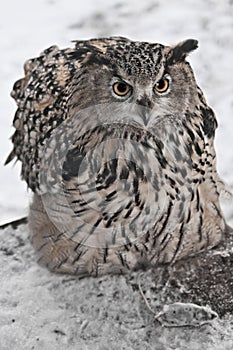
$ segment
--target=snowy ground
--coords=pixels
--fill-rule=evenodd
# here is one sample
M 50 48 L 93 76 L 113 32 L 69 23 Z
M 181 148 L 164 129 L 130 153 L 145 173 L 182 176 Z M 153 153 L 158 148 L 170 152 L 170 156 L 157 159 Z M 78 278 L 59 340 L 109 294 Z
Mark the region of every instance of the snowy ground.
M 0 134 L 0 224 L 19 217 L 26 215 L 29 197 L 25 184 L 19 179 L 20 165 L 3 167 L 3 163 L 11 148 L 9 137 L 13 131 L 11 125 L 16 106 L 10 95 L 11 88 L 15 80 L 23 75 L 23 64 L 26 59 L 37 56 L 44 48 L 54 44 L 64 47 L 70 46 L 70 40 L 111 35 L 122 35 L 133 39 L 173 44 L 186 38 L 194 38 L 199 40 L 199 49 L 192 54 L 190 59 L 198 81 L 218 117 L 219 125 L 216 140 L 216 147 L 219 171 L 225 181 L 233 188 L 233 150 L 232 146 L 233 122 L 233 0 L 188 0 L 184 1 L 140 0 L 87 0 L 83 1 L 71 0 L 9 0 L 0 4 L 0 91 L 1 95 L 0 104 L 1 121 Z M 233 346 L 232 315 L 229 322 L 225 320 L 200 330 L 186 329 L 179 331 L 154 326 L 153 317 L 145 316 L 145 306 L 142 302 L 136 284 L 135 277 L 109 276 L 99 279 L 86 279 L 79 281 L 71 277 L 53 275 L 37 266 L 32 249 L 27 238 L 27 226 L 22 226 L 17 232 L 9 228 L 0 232 L 0 350 L 30 350 L 34 349 L 47 350 L 86 350 L 111 349 L 196 350 L 204 347 L 207 350 L 230 350 Z M 226 206 L 226 214 L 233 225 L 233 203 Z M 150 287 L 154 281 L 149 271 L 146 275 Z M 230 264 L 230 255 L 226 254 L 222 256 Z M 231 283 L 228 275 L 228 288 Z
M 233 301 L 232 294 L 233 278 L 232 274 L 233 264 L 233 236 L 230 237 L 226 247 L 216 249 L 170 267 L 162 267 L 152 270 L 120 276 L 105 276 L 97 278 L 86 278 L 80 280 L 72 276 L 58 275 L 52 274 L 39 266 L 36 262 L 32 247 L 29 242 L 27 225 L 21 225 L 16 231 L 9 227 L 4 230 L 0 230 L 0 259 L 1 263 L 0 274 L 0 350 L 145 350 L 233 350 Z M 221 316 L 210 323 L 197 327 L 162 327 L 159 322 L 154 319 L 153 313 L 148 310 L 139 292 L 138 284 L 139 276 L 143 290 L 152 309 L 156 314 L 162 310 L 164 304 L 170 304 L 174 302 L 195 303 L 202 306 L 208 305 Z

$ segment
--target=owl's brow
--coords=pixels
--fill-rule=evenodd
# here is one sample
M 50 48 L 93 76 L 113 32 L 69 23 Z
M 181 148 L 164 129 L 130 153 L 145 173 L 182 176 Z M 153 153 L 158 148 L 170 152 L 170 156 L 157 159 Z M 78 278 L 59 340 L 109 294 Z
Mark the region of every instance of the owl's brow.
M 114 45 L 104 47 L 104 51 L 94 45 L 89 45 L 89 52 L 93 52 L 95 56 L 96 55 L 101 57 L 102 63 L 104 59 L 109 59 L 108 64 L 110 63 L 114 69 L 120 70 L 119 68 L 125 71 L 129 75 L 145 75 L 152 76 L 156 74 L 160 69 L 165 57 L 163 52 L 164 46 L 160 44 L 155 44 L 136 42 L 128 42 L 120 40 L 114 42 Z

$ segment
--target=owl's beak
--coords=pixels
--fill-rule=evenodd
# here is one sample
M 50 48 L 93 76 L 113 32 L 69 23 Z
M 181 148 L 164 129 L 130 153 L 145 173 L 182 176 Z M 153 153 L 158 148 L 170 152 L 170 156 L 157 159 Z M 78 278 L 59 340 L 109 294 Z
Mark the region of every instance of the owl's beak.
M 146 127 L 149 122 L 152 108 L 152 102 L 148 95 L 144 94 L 140 99 L 137 99 L 136 104 L 138 105 L 137 107 L 138 113 L 143 122 L 143 123 Z

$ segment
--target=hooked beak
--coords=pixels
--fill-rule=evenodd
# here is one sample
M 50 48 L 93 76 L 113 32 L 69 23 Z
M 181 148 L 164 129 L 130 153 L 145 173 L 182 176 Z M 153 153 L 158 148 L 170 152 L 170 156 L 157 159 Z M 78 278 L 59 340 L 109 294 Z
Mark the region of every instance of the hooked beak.
M 150 120 L 151 112 L 153 105 L 152 101 L 151 100 L 148 95 L 144 94 L 141 98 L 136 100 L 137 107 L 138 111 L 138 113 L 143 122 L 144 125 L 147 126 Z

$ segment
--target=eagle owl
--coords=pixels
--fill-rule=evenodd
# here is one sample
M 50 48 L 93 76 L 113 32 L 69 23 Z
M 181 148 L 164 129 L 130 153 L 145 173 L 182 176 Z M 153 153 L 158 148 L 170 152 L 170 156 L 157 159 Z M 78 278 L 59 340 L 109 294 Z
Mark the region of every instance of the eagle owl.
M 56 272 L 95 276 L 107 273 L 122 273 L 144 267 L 169 263 L 217 245 L 223 237 L 226 225 L 219 203 L 219 195 L 224 186 L 217 173 L 214 138 L 217 122 L 213 110 L 208 106 L 201 90 L 197 85 L 192 69 L 186 58 L 189 53 L 197 48 L 197 40 L 189 39 L 172 46 L 153 43 L 132 41 L 122 37 L 111 37 L 75 42 L 75 47 L 61 50 L 56 45 L 47 49 L 38 57 L 27 61 L 24 66 L 25 76 L 15 83 L 12 93 L 18 107 L 14 120 L 13 149 L 7 160 L 7 164 L 15 157 L 22 162 L 22 177 L 34 193 L 29 216 L 30 237 L 41 264 Z

